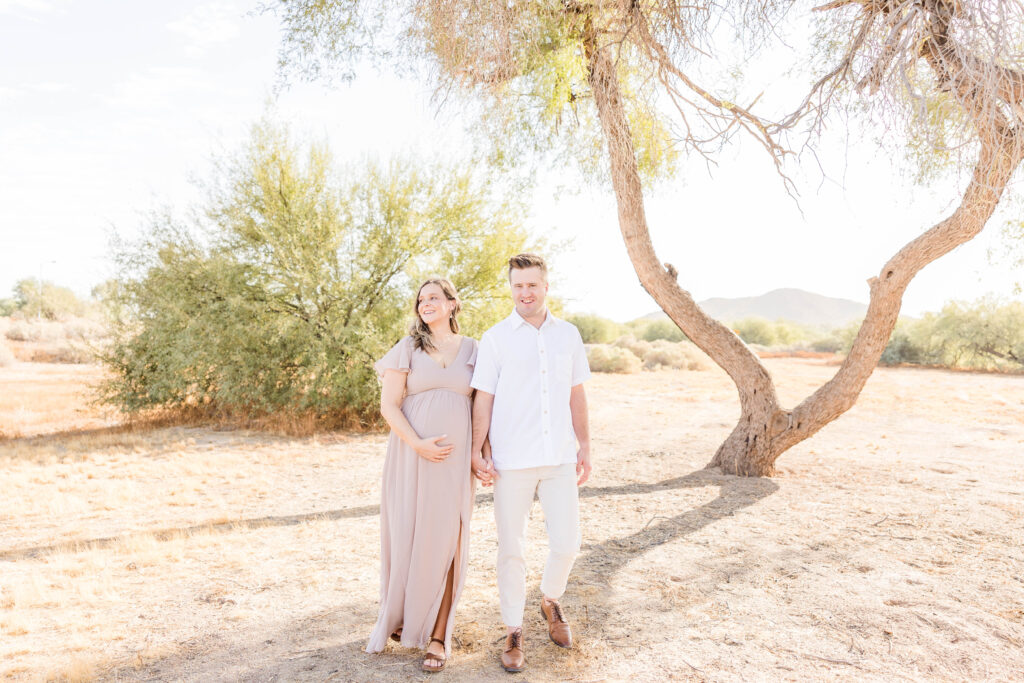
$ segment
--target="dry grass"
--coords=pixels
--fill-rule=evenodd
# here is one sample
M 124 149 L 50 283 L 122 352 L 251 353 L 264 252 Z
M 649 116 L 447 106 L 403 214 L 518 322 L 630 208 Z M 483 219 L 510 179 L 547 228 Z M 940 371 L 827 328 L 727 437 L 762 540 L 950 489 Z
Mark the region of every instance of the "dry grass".
M 72 432 L 118 425 L 118 416 L 104 412 L 91 404 L 91 387 L 105 376 L 101 368 L 90 365 L 38 364 L 19 363 L 0 370 L 0 438 L 23 437 L 65 431 Z
M 734 390 L 720 371 L 597 375 L 589 384 L 597 470 L 583 492 L 584 547 L 564 602 L 577 636 L 577 647 L 568 653 L 549 644 L 534 608 L 544 543 L 529 546 L 531 606 L 526 615 L 527 680 L 1012 680 L 1024 667 L 1024 537 L 1024 378 L 922 370 L 879 369 L 853 412 L 783 457 L 775 480 L 740 479 L 701 469 L 738 414 Z M 23 422 L 36 436 L 0 441 L 0 680 L 421 680 L 418 653 L 395 647 L 378 656 L 360 652 L 375 617 L 378 584 L 378 501 L 384 437 L 376 434 L 327 434 L 303 438 L 190 427 L 71 430 L 83 416 L 55 400 L 24 403 Z M 473 522 L 469 578 L 456 618 L 456 647 L 445 680 L 509 680 L 496 664 L 501 632 L 494 581 L 495 538 L 490 496 L 481 488 Z M 817 360 L 767 360 L 788 403 L 797 400 L 835 371 Z M 55 390 L 53 366 L 21 365 L 0 371 L 0 403 Z M 60 374 L 64 401 L 78 401 L 92 374 Z M 530 538 L 544 538 L 539 507 L 530 522 Z

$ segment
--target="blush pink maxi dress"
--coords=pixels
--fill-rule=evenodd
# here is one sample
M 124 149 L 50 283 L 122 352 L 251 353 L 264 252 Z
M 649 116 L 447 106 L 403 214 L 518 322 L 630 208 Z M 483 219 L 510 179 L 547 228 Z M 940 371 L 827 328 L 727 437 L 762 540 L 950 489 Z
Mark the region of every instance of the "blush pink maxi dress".
M 450 456 L 438 464 L 422 458 L 393 432 L 389 436 L 382 480 L 380 517 L 381 535 L 381 585 L 379 614 L 365 651 L 382 652 L 391 633 L 402 627 L 401 645 L 423 649 L 428 646 L 443 596 L 449 568 L 454 565 L 452 605 L 445 630 L 445 653 L 450 654 L 455 609 L 463 588 L 468 561 L 469 526 L 474 497 L 474 482 L 470 467 L 471 429 L 471 380 L 477 353 L 477 341 L 464 336 L 455 360 L 445 369 L 421 350 L 413 348 L 410 336 L 404 338 L 373 366 L 382 378 L 387 368 L 407 372 L 406 393 L 400 408 L 417 434 L 426 437 L 448 434 L 445 442 L 455 445 Z

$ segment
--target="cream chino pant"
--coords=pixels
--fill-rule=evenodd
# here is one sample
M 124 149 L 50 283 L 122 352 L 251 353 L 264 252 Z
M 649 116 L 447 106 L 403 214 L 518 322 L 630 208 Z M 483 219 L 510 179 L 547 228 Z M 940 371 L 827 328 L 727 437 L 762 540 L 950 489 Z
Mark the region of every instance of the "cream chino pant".
M 540 587 L 543 595 L 556 600 L 564 593 L 570 572 L 580 548 L 581 541 L 575 463 L 561 465 L 499 471 L 494 486 L 494 507 L 498 541 L 497 576 L 502 618 L 507 627 L 521 627 L 526 597 L 526 563 L 524 557 L 524 548 L 528 519 L 536 491 L 544 513 L 548 539 L 549 551 Z

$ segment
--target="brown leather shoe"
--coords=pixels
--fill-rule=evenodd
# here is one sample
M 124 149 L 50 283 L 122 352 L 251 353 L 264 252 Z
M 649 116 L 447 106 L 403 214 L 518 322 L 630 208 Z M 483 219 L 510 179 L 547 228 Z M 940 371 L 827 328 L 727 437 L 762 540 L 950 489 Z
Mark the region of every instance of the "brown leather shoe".
M 563 614 L 560 604 L 556 601 L 547 601 L 542 599 L 541 606 L 541 611 L 543 616 L 547 621 L 550 639 L 558 646 L 564 648 L 572 648 L 572 637 L 570 628 Z
M 506 646 L 501 658 L 502 665 L 505 671 L 514 673 L 522 671 L 525 665 L 525 660 L 522 641 L 522 630 L 519 629 L 508 635 L 506 639 Z

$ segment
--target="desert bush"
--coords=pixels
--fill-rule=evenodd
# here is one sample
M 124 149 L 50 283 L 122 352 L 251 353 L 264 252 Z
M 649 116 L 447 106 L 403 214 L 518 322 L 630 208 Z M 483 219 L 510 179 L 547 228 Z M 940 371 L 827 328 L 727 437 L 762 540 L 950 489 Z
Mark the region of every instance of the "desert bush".
M 0 317 L 6 317 L 12 315 L 18 308 L 17 302 L 11 298 L 0 298 Z
M 654 370 L 665 368 L 688 370 L 703 370 L 709 367 L 706 357 L 692 342 L 669 342 L 665 340 L 654 341 L 651 347 L 643 356 L 643 369 Z
M 884 364 L 898 364 L 902 363 L 936 365 L 954 368 L 1012 371 L 1024 371 L 1024 303 L 1017 302 L 1002 304 L 995 300 L 986 298 L 972 303 L 948 302 L 939 313 L 929 313 L 917 320 L 900 320 L 880 360 Z
M 613 342 L 613 346 L 629 350 L 636 356 L 641 359 L 653 348 L 652 343 L 644 340 L 639 340 L 631 335 L 626 335 L 619 338 Z
M 186 225 L 166 215 L 154 215 L 141 241 L 118 248 L 119 282 L 104 288 L 104 308 L 111 314 L 112 340 L 102 359 L 114 376 L 103 388 L 103 399 L 130 413 L 152 408 L 197 409 L 211 415 L 249 417 L 288 413 L 315 415 L 335 424 L 376 422 L 378 384 L 371 364 L 407 331 L 415 288 L 429 275 L 440 274 L 453 280 L 464 300 L 464 332 L 476 336 L 508 311 L 505 265 L 508 255 L 527 248 L 520 204 L 497 197 L 488 179 L 467 171 L 396 162 L 385 168 L 372 165 L 340 177 L 332 171 L 327 149 L 313 143 L 304 153 L 284 129 L 266 121 L 254 127 L 250 142 L 240 153 L 220 161 L 200 216 Z
M 56 320 L 66 318 L 70 316 L 82 316 L 88 311 L 88 305 L 77 297 L 71 289 L 46 281 L 40 282 L 33 278 L 25 278 L 16 283 L 14 289 L 16 310 L 26 318 L 33 318 L 40 317 L 49 320 Z
M 769 347 L 789 347 L 810 342 L 815 336 L 812 330 L 804 326 L 785 320 L 770 321 L 756 316 L 732 322 L 731 327 L 741 338 L 745 343 Z
M 848 352 L 860 327 L 861 323 L 858 321 L 814 335 L 808 343 L 808 347 L 813 351 L 835 353 L 844 353 Z
M 640 332 L 640 338 L 646 341 L 651 341 L 664 340 L 672 342 L 677 342 L 682 341 L 686 338 L 683 332 L 670 319 L 658 319 L 650 322 L 645 325 Z
M 71 340 L 86 341 L 100 338 L 106 334 L 104 326 L 97 321 L 80 318 L 71 318 L 60 321 L 52 320 L 19 319 L 10 320 L 6 327 L 3 335 L 12 341 L 33 342 L 52 342 L 62 340 Z
M 758 344 L 764 346 L 771 346 L 775 344 L 775 336 L 774 331 L 770 322 L 762 318 L 756 317 L 751 317 L 745 319 L 733 322 L 731 326 L 736 333 L 745 342 L 749 344 Z
M 591 370 L 595 372 L 610 373 L 631 373 L 640 372 L 642 365 L 641 359 L 627 349 L 606 344 L 588 345 L 587 352 L 588 362 Z
M 31 320 L 15 319 L 10 323 L 5 333 L 6 338 L 14 341 L 29 342 L 54 341 L 64 338 L 63 325 L 56 321 L 44 320 L 38 322 Z
M 596 315 L 586 314 L 572 314 L 566 319 L 577 327 L 585 344 L 603 344 L 611 342 L 621 334 L 622 326 L 613 321 Z
M 74 364 L 86 364 L 94 362 L 96 358 L 95 353 L 85 346 L 80 344 L 59 343 L 54 345 L 44 345 L 32 350 L 31 357 L 32 362 Z

